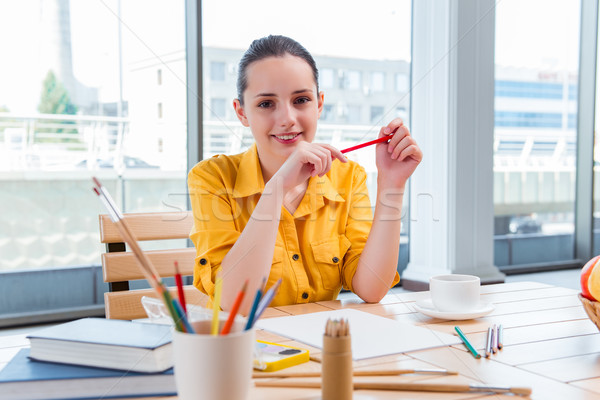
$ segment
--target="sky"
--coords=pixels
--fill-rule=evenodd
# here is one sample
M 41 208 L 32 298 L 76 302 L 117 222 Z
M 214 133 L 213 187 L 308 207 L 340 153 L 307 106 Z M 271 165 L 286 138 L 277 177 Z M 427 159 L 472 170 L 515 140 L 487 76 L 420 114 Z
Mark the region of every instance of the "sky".
M 305 0 L 299 3 L 280 0 L 205 0 L 203 7 L 203 37 L 205 45 L 245 49 L 253 39 L 272 33 L 288 35 L 296 39 L 314 54 L 373 59 L 410 60 L 411 4 L 410 0 L 371 0 L 365 8 L 365 2 L 356 0 Z M 496 64 L 506 66 L 577 70 L 579 31 L 579 2 L 572 0 L 499 0 L 496 4 Z M 3 60 L 0 64 L 0 106 L 8 105 L 12 112 L 34 113 L 40 93 L 44 66 L 39 9 L 44 0 L 0 1 L 0 52 Z M 86 86 L 101 87 L 102 101 L 115 101 L 118 95 L 118 11 L 117 0 L 71 0 L 71 26 L 74 75 Z M 124 69 L 131 68 L 132 62 L 158 54 L 183 50 L 185 45 L 184 0 L 121 0 L 121 11 Z

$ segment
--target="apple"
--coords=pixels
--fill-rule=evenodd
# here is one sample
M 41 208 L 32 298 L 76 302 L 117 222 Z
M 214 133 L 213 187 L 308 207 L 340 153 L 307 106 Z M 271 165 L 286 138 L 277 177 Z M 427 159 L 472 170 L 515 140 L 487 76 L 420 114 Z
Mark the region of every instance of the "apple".
M 593 301 L 598 301 L 600 298 L 600 254 L 587 262 L 582 269 L 581 274 L 581 283 L 582 295 L 586 298 Z

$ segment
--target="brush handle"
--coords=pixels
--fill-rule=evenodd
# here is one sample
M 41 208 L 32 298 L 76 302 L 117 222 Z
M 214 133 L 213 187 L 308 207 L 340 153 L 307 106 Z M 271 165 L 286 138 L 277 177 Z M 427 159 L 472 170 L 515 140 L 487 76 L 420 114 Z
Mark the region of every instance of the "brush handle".
M 509 387 L 481 385 L 453 384 L 414 383 L 408 382 L 354 382 L 353 386 L 354 390 L 379 390 L 402 391 L 450 392 L 478 392 L 501 393 L 510 393 L 527 396 L 532 393 L 531 388 L 525 387 Z M 286 387 L 309 388 L 321 388 L 321 382 L 315 381 L 272 380 L 268 381 L 254 381 L 256 387 Z
M 385 370 L 358 370 L 353 371 L 353 376 L 394 376 L 406 374 L 445 375 L 457 375 L 457 371 L 451 371 L 440 369 L 439 370 L 435 369 L 387 369 Z M 321 377 L 321 371 L 308 372 L 275 372 L 271 373 L 265 372 L 253 374 L 253 378 L 289 378 L 296 377 L 294 378 L 307 377 Z

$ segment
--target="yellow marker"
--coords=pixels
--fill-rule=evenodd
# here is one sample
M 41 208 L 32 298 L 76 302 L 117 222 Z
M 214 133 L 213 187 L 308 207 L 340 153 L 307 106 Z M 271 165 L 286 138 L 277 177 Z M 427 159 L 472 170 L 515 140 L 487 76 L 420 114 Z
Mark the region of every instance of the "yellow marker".
M 218 335 L 219 325 L 219 314 L 221 297 L 222 287 L 222 279 L 219 275 L 216 279 L 214 296 L 213 307 L 213 315 L 211 329 L 211 335 Z

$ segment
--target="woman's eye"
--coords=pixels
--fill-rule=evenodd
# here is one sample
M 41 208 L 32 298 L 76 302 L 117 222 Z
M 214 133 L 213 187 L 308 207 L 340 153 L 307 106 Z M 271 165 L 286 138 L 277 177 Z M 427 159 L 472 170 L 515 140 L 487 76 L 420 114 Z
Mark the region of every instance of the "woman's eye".
M 260 102 L 258 105 L 259 108 L 267 108 L 271 107 L 272 103 L 269 101 L 262 101 L 264 102 Z
M 303 104 L 308 102 L 311 100 L 307 97 L 301 97 L 297 99 L 296 100 L 296 104 Z

